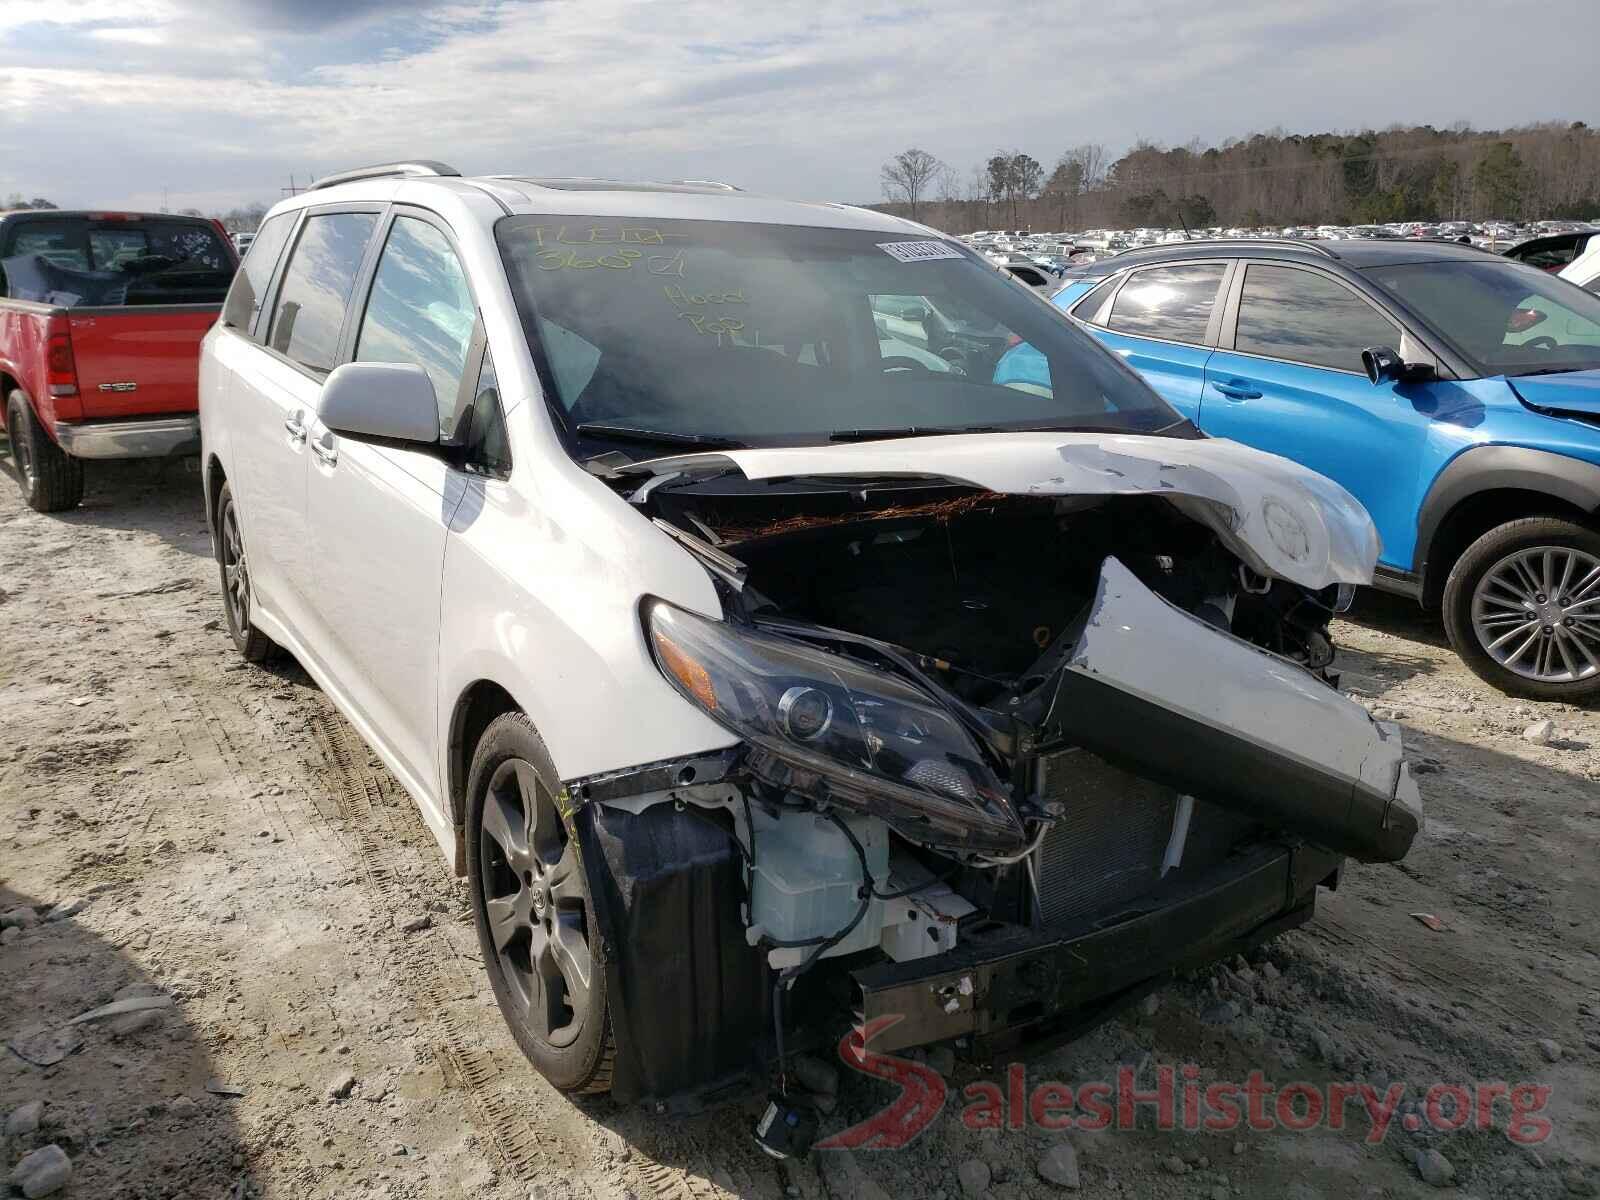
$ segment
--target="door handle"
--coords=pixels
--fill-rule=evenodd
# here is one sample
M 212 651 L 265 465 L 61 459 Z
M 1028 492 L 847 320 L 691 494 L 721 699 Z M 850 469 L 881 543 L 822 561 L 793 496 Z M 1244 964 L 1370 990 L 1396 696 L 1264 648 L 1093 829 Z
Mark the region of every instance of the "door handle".
M 303 445 L 307 436 L 306 428 L 303 422 L 303 414 L 297 410 L 284 420 L 284 427 L 290 438 L 297 445 Z
M 1247 381 L 1237 379 L 1224 382 L 1213 382 L 1212 387 L 1224 396 L 1234 400 L 1243 400 L 1260 398 L 1262 394 L 1259 390 L 1255 390 L 1248 385 Z
M 334 466 L 337 460 L 338 454 L 336 441 L 331 431 L 325 431 L 318 438 L 312 441 L 311 448 L 322 465 L 330 467 Z

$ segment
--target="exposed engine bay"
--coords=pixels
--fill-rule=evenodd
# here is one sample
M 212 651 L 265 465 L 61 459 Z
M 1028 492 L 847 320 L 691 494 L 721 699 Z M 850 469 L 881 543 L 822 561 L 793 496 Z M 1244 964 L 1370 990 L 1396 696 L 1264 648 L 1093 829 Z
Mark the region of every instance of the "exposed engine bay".
M 1402 758 L 1399 734 L 1338 693 L 1328 623 L 1351 596 L 1348 567 L 1317 574 L 1306 546 L 1337 540 L 1268 496 L 1263 532 L 1229 517 L 1212 482 L 1203 501 L 1153 484 L 1068 494 L 1056 487 L 1002 492 L 957 479 L 783 476 L 744 479 L 709 454 L 705 470 L 620 476 L 619 489 L 708 569 L 724 602 L 722 621 L 646 598 L 640 613 L 657 666 L 679 692 L 741 739 L 725 751 L 572 783 L 575 800 L 634 818 L 667 800 L 695 826 L 721 829 L 744 937 L 769 997 L 780 1061 L 788 993 L 823 959 L 852 974 L 857 1021 L 906 1018 L 874 1044 L 885 1049 L 965 1035 L 1041 1028 L 1097 987 L 1061 965 L 1109 930 L 1129 939 L 1097 972 L 1109 992 L 1193 954 L 1232 945 L 1290 914 L 1304 921 L 1311 893 L 1347 855 L 1375 862 L 1402 858 L 1421 823 L 1420 801 Z M 1182 940 L 1154 955 L 1144 921 L 1167 920 Z M 1285 547 L 1308 585 L 1263 570 Z
M 890 642 L 917 653 L 946 687 L 968 701 L 984 703 L 1017 684 L 1090 602 L 1101 563 L 1113 554 L 1155 593 L 1186 611 L 1319 672 L 1334 658 L 1325 630 L 1337 602 L 1337 586 L 1318 594 L 1291 584 L 1257 577 L 1219 546 L 1214 535 L 1154 497 L 1063 498 L 1002 496 L 980 493 L 910 505 L 895 505 L 851 519 L 795 518 L 751 531 L 708 524 L 725 539 L 724 548 L 750 568 L 750 583 L 782 613 Z

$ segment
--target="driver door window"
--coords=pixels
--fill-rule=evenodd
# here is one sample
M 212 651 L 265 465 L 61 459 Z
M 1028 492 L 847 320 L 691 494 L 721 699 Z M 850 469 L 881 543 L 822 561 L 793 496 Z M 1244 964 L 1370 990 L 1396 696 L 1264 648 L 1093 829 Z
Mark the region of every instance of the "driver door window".
M 433 383 L 440 416 L 441 435 L 449 438 L 477 314 L 462 266 L 445 235 L 426 221 L 401 215 L 395 219 L 375 273 L 371 293 L 358 337 L 355 356 L 358 361 L 415 364 L 425 368 Z
M 1317 273 L 1295 268 L 1253 263 L 1248 266 L 1240 301 L 1234 348 L 1240 352 L 1360 374 L 1363 349 L 1378 345 L 1399 346 L 1401 332 L 1366 302 L 1340 284 Z

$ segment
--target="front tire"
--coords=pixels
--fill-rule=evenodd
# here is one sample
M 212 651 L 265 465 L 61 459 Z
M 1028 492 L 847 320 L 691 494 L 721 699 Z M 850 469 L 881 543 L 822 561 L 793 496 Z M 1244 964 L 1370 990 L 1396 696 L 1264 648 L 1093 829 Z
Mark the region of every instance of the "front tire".
M 469 881 L 481 951 L 497 1003 L 523 1053 L 556 1088 L 570 1094 L 596 1094 L 610 1091 L 614 1053 L 605 970 L 593 950 L 601 941 L 575 828 L 560 812 L 561 785 L 550 756 L 530 721 L 521 713 L 507 713 L 491 723 L 478 743 L 468 780 L 466 844 Z
M 276 644 L 251 623 L 253 594 L 238 509 L 231 492 L 231 485 L 225 481 L 218 495 L 216 552 L 229 633 L 240 655 L 248 661 L 259 664 L 267 660 L 277 649 Z
M 40 425 L 25 394 L 19 390 L 12 390 L 7 401 L 7 429 L 12 448 L 13 460 L 26 501 L 37 512 L 69 511 L 81 502 L 84 482 L 82 462 L 64 452 Z
M 1470 545 L 1451 568 L 1443 596 L 1443 618 L 1452 645 L 1473 673 L 1507 694 L 1527 699 L 1580 703 L 1600 696 L 1600 530 L 1557 517 L 1533 517 L 1507 522 L 1487 532 Z

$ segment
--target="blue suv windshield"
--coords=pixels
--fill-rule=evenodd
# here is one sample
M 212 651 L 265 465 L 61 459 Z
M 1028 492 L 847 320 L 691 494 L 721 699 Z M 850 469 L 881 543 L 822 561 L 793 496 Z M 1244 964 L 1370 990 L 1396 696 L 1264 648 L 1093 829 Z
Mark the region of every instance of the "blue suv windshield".
M 1557 277 L 1525 265 L 1486 258 L 1482 261 L 1447 261 L 1372 268 L 1365 273 L 1374 283 L 1397 298 L 1459 349 L 1480 375 L 1520 375 L 1600 368 L 1600 299 Z
M 1182 418 L 1119 361 L 1047 305 L 953 242 L 884 232 L 716 221 L 630 219 L 580 216 L 507 217 L 495 230 L 517 305 L 553 408 L 574 433 L 610 428 L 755 445 L 802 444 L 886 431 L 1063 428 L 1149 433 L 1183 425 Z M 1037 354 L 1041 368 L 1022 381 L 997 370 L 1004 355 L 1020 347 Z

